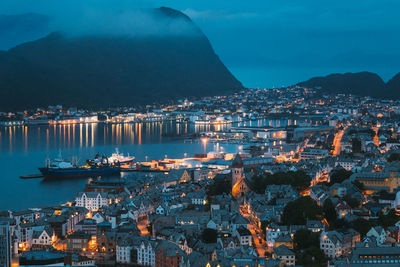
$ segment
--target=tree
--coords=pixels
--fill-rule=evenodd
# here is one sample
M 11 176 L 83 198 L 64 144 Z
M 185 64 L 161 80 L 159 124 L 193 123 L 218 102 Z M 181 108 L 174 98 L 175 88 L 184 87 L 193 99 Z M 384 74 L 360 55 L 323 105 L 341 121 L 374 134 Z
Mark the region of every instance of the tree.
M 328 259 L 324 253 L 323 253 L 319 247 L 318 247 L 313 246 L 308 248 L 303 251 L 297 251 L 296 254 L 296 264 L 299 265 L 306 267 L 315 267 L 326 266 L 327 264 Z
M 304 249 L 308 248 L 312 246 L 319 247 L 320 242 L 318 233 L 315 233 L 307 229 L 301 229 L 297 230 L 294 236 L 294 241 L 295 249 L 297 250 Z
M 342 199 L 345 200 L 348 205 L 352 208 L 356 208 L 360 206 L 360 201 L 347 195 Z
M 314 219 L 322 218 L 323 211 L 321 207 L 319 207 L 317 203 L 312 199 L 308 196 L 304 196 L 306 197 L 301 197 L 293 201 L 288 203 L 285 207 L 282 216 L 282 222 L 286 225 L 302 225 L 306 224 L 306 220 L 309 219 L 315 220 Z
M 387 227 L 393 225 L 400 220 L 400 216 L 396 215 L 396 211 L 393 209 L 391 209 L 386 215 L 382 214 L 380 214 L 378 219 L 377 221 L 378 225 L 382 226 L 383 227 Z
M 365 236 L 367 232 L 371 229 L 372 225 L 373 224 L 369 221 L 362 218 L 358 218 L 352 222 L 352 228 L 361 234 L 361 236 Z
M 278 185 L 291 185 L 299 191 L 301 191 L 309 187 L 312 178 L 303 171 L 297 171 L 295 172 L 291 171 L 288 172 L 280 172 L 273 174 L 258 175 L 253 177 L 250 185 L 251 189 L 257 193 L 262 194 L 264 193 L 267 186 L 275 184 Z
M 267 184 L 266 185 L 266 180 L 265 176 L 260 175 L 256 175 L 252 178 L 250 186 L 253 191 L 259 194 L 264 194 Z
M 325 266 L 327 262 L 327 259 L 323 252 L 319 249 L 320 241 L 320 237 L 319 233 L 315 233 L 310 231 L 306 229 L 301 229 L 295 232 L 294 238 L 294 242 L 295 246 L 294 247 L 296 255 L 296 264 L 304 266 Z
M 325 217 L 329 224 L 330 225 L 334 225 L 335 222 L 337 218 L 337 214 L 333 204 L 331 200 L 329 198 L 325 200 L 323 204 L 323 209 Z
M 231 186 L 230 182 L 227 179 L 220 177 L 214 179 L 214 183 L 207 188 L 207 194 L 208 196 L 212 196 L 219 195 L 224 193 L 229 194 L 231 193 Z
M 346 180 L 350 178 L 350 177 L 353 173 L 344 169 L 338 169 L 340 170 L 335 170 L 331 173 L 330 178 L 330 185 L 332 185 L 336 183 L 341 183 Z
M 218 235 L 216 230 L 209 228 L 205 228 L 202 233 L 202 241 L 205 243 L 216 243 Z
M 400 153 L 393 153 L 388 157 L 387 161 L 390 162 L 396 161 L 400 161 Z
M 357 180 L 352 183 L 361 191 L 366 189 L 365 188 L 364 184 Z
M 349 228 L 350 226 L 350 224 L 344 219 L 337 219 L 334 224 L 333 227 L 335 229 L 342 229 Z
M 358 138 L 354 138 L 351 140 L 352 146 L 352 152 L 354 153 L 358 153 L 362 152 L 361 147 L 361 142 Z

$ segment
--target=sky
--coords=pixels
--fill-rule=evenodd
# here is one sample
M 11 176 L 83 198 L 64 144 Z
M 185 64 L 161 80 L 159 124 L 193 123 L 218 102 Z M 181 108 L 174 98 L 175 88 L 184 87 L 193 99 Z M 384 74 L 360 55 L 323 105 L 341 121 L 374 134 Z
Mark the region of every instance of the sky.
M 228 1 L 214 0 L 55 0 L 0 0 L 0 14 L 15 14 L 29 12 L 46 14 L 58 17 L 60 24 L 67 25 L 78 18 L 86 18 L 93 14 L 106 14 L 124 12 L 140 8 L 167 6 L 180 10 L 189 16 L 201 29 L 209 39 L 216 53 L 236 77 L 247 87 L 276 87 L 293 84 L 315 76 L 326 75 L 333 72 L 338 73 L 364 71 L 376 72 L 386 81 L 400 71 L 400 20 L 398 16 L 400 9 L 400 0 L 332 0 L 273 0 L 232 0 Z M 112 16 L 104 16 L 104 22 L 112 20 Z

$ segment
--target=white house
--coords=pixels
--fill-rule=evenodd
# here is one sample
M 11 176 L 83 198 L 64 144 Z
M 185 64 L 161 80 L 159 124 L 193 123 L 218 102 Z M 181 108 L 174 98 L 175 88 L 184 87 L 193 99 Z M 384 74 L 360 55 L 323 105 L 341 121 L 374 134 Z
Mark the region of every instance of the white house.
M 192 192 L 187 195 L 187 197 L 191 200 L 191 204 L 196 205 L 203 205 L 207 204 L 207 195 L 205 191 L 206 190 L 199 190 L 201 191 Z
M 102 192 L 103 193 L 97 192 L 79 192 L 76 197 L 75 202 L 76 200 L 76 206 L 80 207 L 84 207 L 92 211 L 96 211 L 102 207 L 111 204 L 107 194 Z
M 133 245 L 131 241 L 129 240 L 124 239 L 117 244 L 116 249 L 116 261 L 117 263 L 126 264 L 131 264 L 132 262 L 132 253 L 134 253 L 133 249 Z
M 246 228 L 242 226 L 235 230 L 235 236 L 237 236 L 240 242 L 240 245 L 247 245 L 251 246 L 252 244 L 252 235 L 250 231 Z
M 105 217 L 102 213 L 98 212 L 96 212 L 92 217 L 92 219 L 96 221 L 97 224 L 102 222 L 105 221 Z
M 266 230 L 266 242 L 269 247 L 273 247 L 275 244 L 275 239 L 282 234 L 288 233 L 288 229 L 287 226 L 280 226 L 273 223 L 267 227 Z
M 388 235 L 387 234 L 384 228 L 380 226 L 374 226 L 376 227 L 372 227 L 367 233 L 366 236 L 371 237 L 375 237 L 377 241 L 378 246 L 379 246 L 385 243 Z
M 46 228 L 40 231 L 33 231 L 32 240 L 31 238 L 30 244 L 32 247 L 41 248 L 50 248 L 52 245 L 52 241 L 56 240 L 55 239 L 55 235 L 53 230 L 49 227 L 44 227 Z
M 150 266 L 154 267 L 155 265 L 155 255 L 156 243 L 147 240 L 143 240 L 137 249 L 137 263 L 140 265 L 146 266 Z
M 295 253 L 287 247 L 285 245 L 281 245 L 281 246 L 274 248 L 273 257 L 275 259 L 279 259 L 284 266 L 294 266 L 295 264 Z

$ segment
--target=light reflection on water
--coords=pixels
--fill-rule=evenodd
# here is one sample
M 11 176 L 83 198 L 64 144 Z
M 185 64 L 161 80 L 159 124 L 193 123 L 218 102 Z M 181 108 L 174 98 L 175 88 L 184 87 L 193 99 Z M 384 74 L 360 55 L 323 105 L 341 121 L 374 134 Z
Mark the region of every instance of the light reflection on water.
M 172 122 L 162 122 L 126 124 L 104 124 L 100 123 L 41 126 L 16 126 L 4 128 L 0 128 L 0 153 L 4 152 L 23 151 L 27 152 L 31 150 L 39 149 L 40 150 L 69 149 L 77 147 L 92 147 L 104 145 L 117 145 L 151 143 L 162 143 L 165 137 L 182 136 L 214 130 L 215 131 L 224 131 L 233 126 L 229 124 L 205 125 L 182 123 Z M 262 126 L 281 127 L 289 125 L 294 125 L 297 121 L 287 120 L 259 120 L 255 121 L 248 121 L 233 125 L 234 126 Z
M 0 188 L 0 209 L 9 209 L 13 210 L 39 206 L 56 205 L 74 199 L 76 192 L 83 190 L 87 179 L 77 179 L 47 182 L 40 179 L 23 180 L 19 179 L 20 175 L 34 174 L 38 172 L 37 168 L 44 165 L 45 158 L 55 158 L 61 150 L 63 158 L 77 157 L 81 163 L 99 153 L 109 155 L 118 147 L 121 152 L 135 156 L 137 160 L 154 159 L 162 159 L 166 155 L 170 158 L 182 157 L 204 152 L 204 146 L 196 142 L 184 142 L 184 139 L 193 134 L 212 130 L 221 131 L 228 129 L 233 125 L 197 125 L 185 123 L 167 122 L 154 122 L 152 123 L 122 124 L 85 124 L 38 126 L 26 126 L 4 127 L 0 128 L 0 163 L 1 169 L 0 178 L 3 184 Z M 239 125 L 254 126 L 262 126 L 266 125 L 279 127 L 292 124 L 294 121 L 277 121 L 259 120 L 261 121 L 244 122 Z M 223 144 L 225 152 L 237 152 L 237 146 Z M 206 151 L 216 150 L 213 144 L 206 144 Z

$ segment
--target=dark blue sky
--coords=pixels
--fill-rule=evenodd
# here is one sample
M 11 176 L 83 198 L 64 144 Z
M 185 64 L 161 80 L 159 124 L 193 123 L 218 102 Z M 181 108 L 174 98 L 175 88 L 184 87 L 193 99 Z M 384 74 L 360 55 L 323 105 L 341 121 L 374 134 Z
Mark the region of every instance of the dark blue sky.
M 333 72 L 361 71 L 365 70 L 377 72 L 385 81 L 400 71 L 400 18 L 400 0 L 338 0 L 334 1 L 308 0 L 277 1 L 263 0 L 246 1 L 242 0 L 219 1 L 215 0 L 89 0 L 85 1 L 79 0 L 62 1 L 52 0 L 1 0 L 0 5 L 0 13 L 11 14 L 27 12 L 35 12 L 58 16 L 66 25 L 77 13 L 84 14 L 96 12 L 128 10 L 140 7 L 153 7 L 166 6 L 178 9 L 190 16 L 209 38 L 216 52 L 236 77 L 249 87 L 268 87 L 292 84 L 317 75 L 324 75 Z

